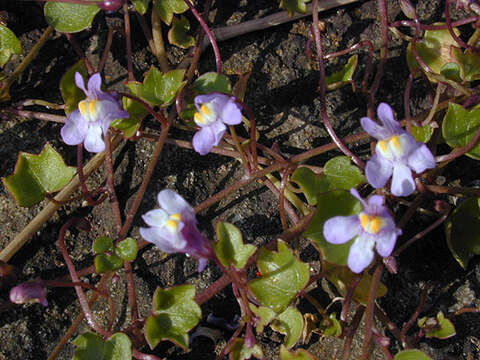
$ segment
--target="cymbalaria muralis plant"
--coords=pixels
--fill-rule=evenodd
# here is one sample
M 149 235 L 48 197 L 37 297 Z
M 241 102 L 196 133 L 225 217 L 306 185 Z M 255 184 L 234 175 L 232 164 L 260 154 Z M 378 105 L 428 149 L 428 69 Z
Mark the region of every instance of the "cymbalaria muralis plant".
M 0 316 L 32 311 L 50 316 L 66 305 L 53 287 L 63 287 L 75 293 L 81 313 L 61 338 L 53 330 L 59 345 L 48 349 L 48 360 L 58 359 L 65 344 L 71 343 L 74 360 L 91 360 L 90 354 L 102 354 L 102 360 L 182 358 L 200 336 L 214 341 L 211 359 L 263 359 L 274 353 L 281 359 L 316 359 L 313 344 L 332 336 L 343 342 L 342 354 L 330 354 L 334 358 L 370 360 L 374 349 L 389 360 L 432 359 L 423 350 L 431 339 L 446 340 L 456 335 L 459 316 L 475 316 L 479 305 L 463 303 L 458 308 L 438 306 L 438 299 L 452 287 L 451 279 L 434 278 L 443 288 L 439 290 L 426 280 L 417 303 L 401 304 L 406 314 L 391 313 L 387 307 L 393 297 L 413 299 L 412 288 L 400 289 L 410 268 L 403 251 L 429 251 L 424 264 L 439 260 L 432 250 L 432 231 L 436 248 L 446 247 L 464 270 L 480 248 L 480 191 L 455 180 L 445 185 L 451 171 L 480 160 L 480 102 L 478 83 L 480 79 L 480 3 L 475 0 L 443 0 L 441 19 L 423 19 L 409 0 L 375 0 L 377 14 L 367 14 L 369 6 L 357 6 L 355 28 L 365 19 L 377 19 L 380 43 L 362 34 L 338 43 L 352 45 L 327 54 L 324 40 L 335 44 L 333 25 L 319 20 L 319 11 L 343 5 L 333 0 L 279 0 L 280 12 L 235 25 L 217 28 L 208 20 L 234 6 L 221 1 L 161 0 L 42 0 L 31 6 L 41 6 L 47 27 L 33 48 L 20 41 L 8 22 L 13 18 L 0 14 L 0 117 L 7 122 L 23 117 L 56 122 L 54 139 L 38 154 L 20 152 L 13 174 L 2 178 L 5 188 L 19 206 L 44 209 L 0 252 Z M 256 73 L 272 64 L 241 64 L 243 71 L 224 66 L 219 42 L 290 21 L 299 13 L 306 17 L 290 36 L 297 36 L 305 46 L 295 63 L 310 62 L 297 72 L 308 75 L 304 83 L 319 78 L 314 87 L 290 94 L 290 84 L 270 92 L 268 106 L 260 106 L 267 77 Z M 50 99 L 26 99 L 17 83 L 49 42 L 66 37 L 74 56 L 58 81 L 62 105 Z M 23 264 L 18 251 L 37 231 L 42 250 L 52 231 L 58 231 L 57 251 L 48 270 L 37 274 L 34 260 L 26 272 L 8 263 Z M 268 202 L 243 207 L 248 188 L 269 189 L 275 208 Z M 147 68 L 138 64 L 131 44 L 144 35 L 152 56 Z M 327 90 L 349 97 L 346 117 L 339 116 Z M 263 208 L 278 229 L 260 237 L 255 227 L 266 218 Z M 126 66 L 124 74 L 108 74 L 109 53 Z M 301 137 L 320 123 L 330 140 Z M 410 74 L 390 94 L 389 72 Z M 211 46 L 215 69 L 203 72 L 209 63 L 199 63 L 207 46 Z M 400 72 L 401 59 L 390 65 L 392 47 L 403 48 L 406 58 Z M 295 134 L 306 147 L 281 143 L 283 134 Z M 293 47 L 276 51 L 279 63 L 288 64 Z M 231 157 L 240 164 L 233 175 L 220 157 Z M 412 88 L 431 91 L 426 98 L 412 100 Z M 301 119 L 303 113 L 286 111 L 290 107 L 310 107 L 308 118 Z M 92 246 L 88 256 L 78 255 L 77 247 L 86 242 Z M 352 349 L 353 338 L 358 334 L 363 338 L 361 349 Z M 411 103 L 422 104 L 424 111 L 412 116 Z M 274 332 L 282 334 L 280 343 L 265 338 Z M 41 228 L 60 208 L 59 214 L 47 229 Z M 187 356 L 200 360 L 206 354 L 193 352 Z M 125 155 L 140 147 L 141 157 Z M 125 302 L 114 291 L 125 288 Z M 238 4 L 240 10 L 254 2 L 249 0 Z M 87 331 L 77 331 L 83 317 Z M 267 132 L 283 128 L 280 137 Z M 198 272 L 188 269 L 194 259 Z M 394 19 L 390 8 L 399 10 Z M 444 225 L 444 238 L 437 230 Z M 338 57 L 336 66 L 328 62 Z

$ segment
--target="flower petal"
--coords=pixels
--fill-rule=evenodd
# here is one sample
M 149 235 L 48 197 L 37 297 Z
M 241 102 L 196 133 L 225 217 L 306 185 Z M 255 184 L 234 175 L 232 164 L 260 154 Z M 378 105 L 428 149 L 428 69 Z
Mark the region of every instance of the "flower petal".
M 227 95 L 220 93 L 210 93 L 212 94 L 200 95 L 196 96 L 194 100 L 195 105 L 198 111 L 199 109 L 200 111 L 200 106 L 203 104 L 210 103 L 214 104 L 215 110 L 216 112 L 220 114 L 221 110 L 230 99 L 231 97 Z
M 84 92 L 86 96 L 88 96 L 88 92 L 86 88 L 85 87 L 83 76 L 78 72 L 76 72 L 75 75 L 75 83 L 79 89 L 80 88 Z
M 372 195 L 368 200 L 368 205 L 373 206 L 383 206 L 384 202 L 384 197 L 379 195 Z
M 69 145 L 77 145 L 83 142 L 88 131 L 88 125 L 86 121 L 82 116 L 79 110 L 77 109 L 70 113 L 67 119 L 65 125 L 61 129 L 61 136 L 64 142 Z
M 364 207 L 368 206 L 367 202 L 363 199 L 355 188 L 351 188 L 350 191 L 351 195 L 352 195 L 356 198 L 361 202 L 363 207 L 366 208 Z
M 392 108 L 386 103 L 380 103 L 377 109 L 377 115 L 378 117 L 384 125 L 387 130 L 393 135 L 395 134 L 399 135 L 406 132 L 395 119 Z
M 100 99 L 104 93 L 101 89 L 101 85 L 102 81 L 101 76 L 99 73 L 95 73 L 89 78 L 88 83 L 88 88 L 87 97 L 93 99 Z
M 435 160 L 431 152 L 425 144 L 423 144 L 411 153 L 408 158 L 408 166 L 413 169 L 417 174 L 421 173 L 427 169 L 435 168 Z
M 105 148 L 105 144 L 102 138 L 102 128 L 98 125 L 92 124 L 89 128 L 84 141 L 84 145 L 86 150 L 90 152 L 97 153 L 103 151 Z
M 214 146 L 218 145 L 226 130 L 225 125 L 221 121 L 217 121 L 207 126 L 203 127 L 198 131 L 195 134 L 192 140 L 192 144 L 195 150 L 201 155 L 205 155 L 209 153 Z
M 360 230 L 360 223 L 357 215 L 350 216 L 337 216 L 329 219 L 325 222 L 323 230 L 323 234 L 325 238 L 329 243 L 336 244 L 342 244 L 350 240 L 355 236 L 359 234 Z
M 193 209 L 183 197 L 173 190 L 169 189 L 164 190 L 160 191 L 157 197 L 158 202 L 161 208 L 167 212 L 170 215 L 180 213 L 178 214 L 182 214 L 185 212 L 189 212 L 194 213 Z
M 350 248 L 350 250 L 347 263 L 349 267 L 353 272 L 358 273 L 362 272 L 372 261 L 374 257 L 374 252 L 373 250 L 375 243 L 373 236 L 363 233 L 355 240 Z
M 394 223 L 392 222 L 391 226 L 387 227 L 377 234 L 376 241 L 376 250 L 382 257 L 386 257 L 391 255 L 395 245 L 397 237 L 401 234 L 401 230 L 396 228 Z
M 242 121 L 242 117 L 241 110 L 239 106 L 235 101 L 234 97 L 230 97 L 229 101 L 227 102 L 223 108 L 220 116 L 223 123 L 230 125 L 236 125 L 241 123 Z
M 140 227 L 139 231 L 142 237 L 147 241 L 152 243 L 159 248 L 162 252 L 170 253 L 183 252 L 183 250 L 186 245 L 186 241 L 177 234 L 172 234 L 168 232 L 163 228 L 159 227 L 154 227 L 146 228 Z
M 374 154 L 371 158 L 367 163 L 365 169 L 365 174 L 368 181 L 372 187 L 376 188 L 380 188 L 384 186 L 392 174 L 392 167 L 391 163 L 378 154 Z
M 412 173 L 409 167 L 401 163 L 396 163 L 393 170 L 391 189 L 392 194 L 396 196 L 407 196 L 413 193 L 416 187 L 414 180 L 412 176 Z
M 96 116 L 104 134 L 106 134 L 111 122 L 116 119 L 128 118 L 129 116 L 128 112 L 122 109 L 117 101 L 105 100 L 100 100 L 97 106 L 97 112 Z
M 155 209 L 150 211 L 143 215 L 142 214 L 142 219 L 150 226 L 155 226 L 160 227 L 164 226 L 165 222 L 168 220 L 169 216 L 167 212 L 162 209 Z
M 378 140 L 382 140 L 387 138 L 393 135 L 388 129 L 382 126 L 381 126 L 371 119 L 367 117 L 364 117 L 360 119 L 360 120 L 362 128 L 370 135 Z

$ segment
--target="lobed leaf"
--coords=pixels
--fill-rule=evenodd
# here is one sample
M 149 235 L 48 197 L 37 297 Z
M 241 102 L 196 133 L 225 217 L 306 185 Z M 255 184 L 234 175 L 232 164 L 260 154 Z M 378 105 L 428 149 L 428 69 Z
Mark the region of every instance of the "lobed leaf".
M 239 229 L 232 224 L 228 223 L 220 222 L 217 225 L 216 230 L 218 241 L 212 244 L 215 252 L 222 265 L 228 268 L 232 265 L 239 270 L 245 267 L 248 260 L 255 252 L 257 248 L 253 245 L 243 243 L 242 235 Z
M 244 360 L 249 359 L 253 356 L 258 359 L 263 359 L 263 353 L 261 347 L 256 343 L 252 348 L 248 348 L 244 343 L 244 339 L 238 337 L 234 342 L 231 348 L 231 351 L 229 355 L 229 360 Z
M 115 333 L 105 342 L 98 334 L 91 332 L 87 332 L 77 337 L 73 342 L 76 348 L 73 360 L 132 360 L 132 346 L 130 338 L 125 333 Z
M 256 330 L 257 334 L 261 334 L 266 326 L 275 318 L 276 314 L 273 310 L 268 307 L 262 306 L 257 307 L 253 304 L 249 303 L 251 311 L 256 315 L 256 324 L 255 322 Z
M 20 55 L 22 52 L 22 48 L 21 44 L 19 40 L 13 32 L 8 28 L 6 26 L 0 25 L 0 67 L 2 67 L 8 62 L 10 58 L 13 54 Z
M 298 341 L 301 337 L 304 325 L 304 320 L 302 315 L 299 310 L 295 307 L 288 307 L 285 311 L 278 315 L 274 321 L 270 325 L 272 329 L 285 335 L 284 343 L 287 348 L 293 347 Z
M 133 4 L 135 5 L 135 9 L 139 14 L 143 15 L 147 12 L 149 4 L 150 4 L 151 0 L 132 0 Z
M 207 94 L 213 92 L 218 92 L 222 93 L 231 94 L 232 92 L 232 87 L 229 78 L 223 74 L 219 74 L 215 72 L 209 72 L 202 75 L 195 80 L 192 84 L 192 88 L 197 92 L 201 94 Z
M 111 272 L 118 270 L 123 267 L 123 261 L 120 257 L 115 254 L 110 254 L 102 253 L 104 254 L 99 254 L 95 256 L 94 260 L 95 272 L 98 274 L 104 273 Z
M 129 237 L 119 242 L 115 249 L 115 251 L 116 255 L 120 257 L 123 261 L 132 261 L 136 259 L 138 250 L 138 246 L 136 241 L 132 238 Z
M 289 352 L 286 347 L 282 344 L 280 351 L 280 359 L 283 360 L 316 360 L 316 358 L 305 350 L 301 349 L 299 349 L 294 352 Z
M 456 335 L 456 331 L 454 326 L 452 322 L 444 316 L 443 312 L 441 311 L 437 313 L 436 319 L 425 317 L 418 320 L 417 323 L 420 328 L 428 328 L 428 324 L 429 320 L 433 320 L 437 325 L 432 329 L 427 330 L 425 334 L 426 338 L 437 338 L 441 340 L 447 339 Z
M 173 19 L 173 23 L 171 28 L 168 32 L 168 39 L 170 43 L 184 49 L 194 46 L 196 42 L 194 37 L 187 34 L 190 29 L 190 24 L 188 20 L 184 15 L 179 18 L 175 17 Z
M 296 12 L 304 14 L 306 11 L 306 3 L 310 2 L 310 0 L 281 0 L 280 3 L 280 8 L 287 10 L 289 17 L 293 17 L 295 13 Z
M 154 0 L 153 4 L 154 4 L 156 10 L 157 10 L 160 17 L 167 25 L 171 25 L 174 13 L 176 14 L 180 14 L 184 12 L 189 9 L 188 5 L 186 4 L 184 0 Z
M 102 254 L 108 251 L 112 251 L 113 249 L 113 243 L 112 239 L 106 236 L 102 237 L 100 237 L 95 240 L 93 244 L 93 250 L 95 254 Z
M 403 350 L 398 353 L 394 356 L 394 360 L 433 360 L 423 352 L 419 350 Z
M 47 22 L 59 32 L 72 33 L 79 32 L 89 27 L 91 24 L 95 16 L 101 9 L 96 4 L 88 5 L 60 2 L 47 2 L 44 7 L 44 14 Z
M 335 72 L 330 75 L 326 77 L 325 81 L 328 89 L 331 90 L 336 89 L 346 84 L 352 83 L 354 74 L 358 63 L 358 55 L 355 54 L 349 58 L 343 69 L 337 72 Z
M 424 126 L 412 126 L 411 129 L 411 133 L 415 140 L 419 142 L 428 143 L 433 135 L 434 129 L 430 124 L 428 124 Z

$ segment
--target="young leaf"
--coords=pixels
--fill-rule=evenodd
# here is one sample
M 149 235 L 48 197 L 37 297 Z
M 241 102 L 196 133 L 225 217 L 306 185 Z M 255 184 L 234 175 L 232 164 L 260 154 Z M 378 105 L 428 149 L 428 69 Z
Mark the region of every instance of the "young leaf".
M 105 342 L 98 334 L 91 332 L 87 332 L 77 337 L 73 342 L 76 348 L 73 360 L 132 360 L 132 346 L 130 338 L 125 333 L 115 333 Z
M 244 339 L 240 338 L 237 338 L 231 347 L 231 351 L 229 355 L 229 360 L 244 360 L 249 359 L 253 356 L 258 359 L 263 359 L 263 353 L 259 345 L 255 344 L 252 348 L 248 348 L 244 343 Z
M 274 321 L 270 325 L 272 329 L 285 335 L 286 335 L 284 342 L 285 346 L 289 348 L 293 347 L 297 342 L 302 334 L 304 323 L 303 317 L 296 307 L 288 307 L 284 312 L 278 315 Z
M 209 72 L 202 75 L 193 82 L 192 86 L 194 90 L 201 94 L 205 94 L 213 92 L 218 92 L 222 93 L 231 94 L 232 88 L 229 78 L 227 76 L 213 72 Z
M 454 103 L 450 103 L 442 125 L 442 134 L 447 144 L 453 148 L 462 147 L 468 144 L 474 137 L 480 128 L 480 107 L 476 106 L 470 110 L 466 110 L 463 106 Z M 465 154 L 475 159 L 480 159 L 480 145 L 478 144 L 472 149 Z
M 440 74 L 444 76 L 446 78 L 455 82 L 461 83 L 460 82 L 462 81 L 461 76 L 461 70 L 460 66 L 456 63 L 452 62 L 448 62 L 442 66 L 440 70 Z
M 287 10 L 289 17 L 293 17 L 295 12 L 302 13 L 302 14 L 306 12 L 306 3 L 310 2 L 310 0 L 281 0 L 280 3 L 280 8 Z
M 78 103 L 85 98 L 84 92 L 79 88 L 77 86 L 75 82 L 75 73 L 78 72 L 82 75 L 84 79 L 88 78 L 88 74 L 87 69 L 85 63 L 83 59 L 81 59 L 68 70 L 62 77 L 60 83 L 60 88 L 61 94 L 65 104 L 65 112 L 67 115 L 69 114 L 78 107 Z
M 320 329 L 319 329 L 322 334 L 326 336 L 333 336 L 337 337 L 341 335 L 342 333 L 342 328 L 340 324 L 340 323 L 336 317 L 336 313 L 334 312 L 329 315 L 328 319 L 324 318 L 321 322 L 320 325 Z
M 398 353 L 394 356 L 394 360 L 433 360 L 423 352 L 419 350 L 403 350 Z
M 480 57 L 477 53 L 471 52 L 473 51 L 467 49 L 462 53 L 459 49 L 455 54 L 457 59 L 461 66 L 461 74 L 463 79 L 467 81 L 472 81 L 480 79 Z
M 326 77 L 325 82 L 326 80 L 327 89 L 332 90 L 336 89 L 342 86 L 353 82 L 353 76 L 355 72 L 358 62 L 358 55 L 355 54 L 349 58 L 346 64 L 342 70 L 335 72 L 330 75 Z
M 106 236 L 102 237 L 100 237 L 95 240 L 93 244 L 93 250 L 95 254 L 102 254 L 108 251 L 114 250 L 113 249 L 113 243 L 112 239 Z
M 411 129 L 411 133 L 415 140 L 419 142 L 428 143 L 433 135 L 434 129 L 430 124 L 428 124 L 424 126 L 412 126 Z
M 257 307 L 253 304 L 249 303 L 251 311 L 256 315 L 256 324 L 255 322 L 256 330 L 257 334 L 261 334 L 263 331 L 265 326 L 266 326 L 275 318 L 276 314 L 273 310 L 267 307 L 261 306 Z
M 280 351 L 280 359 L 283 360 L 316 360 L 316 358 L 314 357 L 309 353 L 305 350 L 301 349 L 299 349 L 294 352 L 290 353 L 284 345 L 282 345 Z
M 51 145 L 47 143 L 41 153 L 38 155 L 21 152 L 18 157 L 14 172 L 12 175 L 2 178 L 4 184 L 20 206 L 31 206 L 43 200 L 46 194 L 56 192 L 62 189 L 72 178 L 76 171 L 75 167 L 70 167 L 66 165 L 61 155 L 56 152 Z
M 153 65 L 145 78 L 143 83 L 133 81 L 126 83 L 132 93 L 140 97 L 152 105 L 157 105 L 163 107 L 165 107 L 173 103 L 180 89 L 185 85 L 186 81 L 183 81 L 185 70 L 173 70 L 164 74 Z
M 188 31 L 190 30 L 190 24 L 188 20 L 184 15 L 179 18 L 175 17 L 173 19 L 173 24 L 171 28 L 168 32 L 168 39 L 170 43 L 184 49 L 186 49 L 190 47 L 195 46 L 195 39 L 192 35 L 188 35 Z
M 118 130 L 122 131 L 124 138 L 129 138 L 136 135 L 137 132 L 140 127 L 142 121 L 148 114 L 148 112 L 143 105 L 136 101 L 126 97 L 122 98 L 123 107 L 129 114 L 129 118 L 118 119 L 114 120 L 111 124 L 111 126 Z M 136 89 L 136 87 L 133 88 Z
M 60 32 L 73 33 L 82 31 L 90 26 L 95 16 L 99 12 L 100 8 L 96 4 L 90 5 L 77 4 L 62 2 L 47 2 L 44 7 L 45 18 L 49 25 L 53 26 L 56 30 Z
M 137 255 L 138 249 L 137 242 L 132 238 L 129 237 L 119 242 L 115 250 L 116 255 L 120 257 L 123 261 L 131 261 L 135 260 Z
M 342 265 L 346 265 L 351 244 L 353 243 L 353 239 L 344 244 L 332 244 L 326 241 L 323 235 L 323 231 L 324 223 L 329 219 L 335 216 L 347 216 L 357 214 L 362 210 L 362 206 L 358 199 L 352 196 L 349 192 L 341 190 L 338 190 L 316 196 L 318 200 L 317 210 L 309 226 L 303 235 L 312 241 L 321 254 L 324 259 L 331 263 Z
M 135 6 L 136 11 L 140 14 L 143 15 L 147 12 L 149 4 L 152 1 L 150 0 L 132 0 L 132 1 Z
M 329 190 L 348 190 L 366 181 L 364 176 L 359 168 L 351 163 L 351 159 L 346 156 L 338 156 L 328 160 L 324 167 L 323 173 L 329 184 Z
M 248 284 L 249 289 L 262 304 L 269 307 L 277 313 L 282 313 L 288 307 L 299 291 L 305 287 L 309 278 L 309 266 L 296 258 L 284 242 L 279 240 L 278 243 L 278 252 L 271 251 L 264 248 L 260 249 L 257 265 L 262 275 L 260 278 L 251 280 Z
M 450 215 L 445 222 L 445 229 L 447 244 L 453 256 L 465 270 L 472 256 L 480 254 L 480 198 L 470 198 L 461 203 Z
M 148 317 L 146 321 L 144 330 L 146 339 L 151 349 L 155 348 L 161 340 L 170 340 L 185 350 L 188 348 L 189 340 L 188 332 L 197 325 L 201 317 L 201 309 L 194 300 L 195 294 L 195 287 L 192 285 L 182 285 L 167 289 L 157 288 L 153 298 L 153 315 Z
M 242 269 L 246 264 L 251 255 L 255 252 L 257 246 L 243 243 L 242 235 L 239 229 L 232 224 L 228 223 L 220 222 L 217 225 L 216 231 L 218 240 L 213 246 L 215 252 L 222 265 L 228 268 L 232 265 L 237 269 Z
M 173 18 L 173 14 L 180 14 L 184 12 L 190 7 L 186 4 L 184 0 L 154 0 L 154 5 L 160 17 L 167 25 L 171 25 L 172 20 Z
M 98 274 L 115 271 L 123 267 L 123 260 L 115 254 L 107 254 L 99 254 L 95 256 L 94 260 L 95 272 Z
M 298 167 L 291 176 L 291 181 L 295 182 L 300 187 L 304 194 L 307 199 L 308 205 L 317 205 L 317 194 L 323 193 L 329 191 L 329 184 L 324 176 L 320 176 L 314 173 L 311 169 L 304 167 Z
M 22 47 L 20 42 L 14 33 L 8 28 L 6 26 L 0 25 L 0 67 L 3 67 L 9 60 L 12 54 L 20 55 L 22 52 Z
M 436 319 L 432 318 L 425 317 L 418 320 L 417 323 L 420 328 L 426 328 L 427 330 L 425 334 L 426 338 L 437 338 L 441 340 L 447 339 L 456 335 L 456 331 L 454 326 L 452 322 L 444 316 L 443 312 L 441 311 L 437 314 Z M 429 323 L 434 323 L 435 325 L 434 327 L 429 329 Z

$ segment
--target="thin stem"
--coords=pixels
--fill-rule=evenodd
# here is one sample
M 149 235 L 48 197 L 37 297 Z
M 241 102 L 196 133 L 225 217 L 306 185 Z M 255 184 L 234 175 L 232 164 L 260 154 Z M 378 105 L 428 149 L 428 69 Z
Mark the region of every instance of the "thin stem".
M 417 308 L 408 321 L 404 326 L 401 331 L 401 337 L 403 345 L 404 346 L 408 348 L 408 345 L 406 340 L 407 338 L 406 334 L 410 328 L 415 322 L 422 310 L 425 304 L 426 298 L 427 297 L 430 286 L 425 286 L 422 290 Z
M 125 36 L 126 44 L 126 55 L 127 59 L 128 77 L 129 81 L 134 81 L 135 79 L 133 72 L 132 56 L 131 35 L 131 27 L 129 13 L 129 6 L 127 1 L 125 1 L 122 7 L 124 15 Z
M 358 327 L 363 316 L 365 310 L 365 306 L 359 306 L 356 311 L 350 324 L 348 328 L 344 329 L 344 338 L 343 357 L 342 355 L 343 360 L 348 360 L 350 356 L 351 351 L 351 347 L 354 335 Z
M 65 36 L 71 44 L 78 56 L 82 58 L 84 61 L 89 75 L 92 75 L 95 71 L 92 65 L 81 47 L 78 43 L 73 35 L 69 33 L 64 33 Z
M 165 49 L 165 45 L 162 32 L 162 25 L 160 17 L 157 10 L 156 6 L 153 6 L 152 11 L 151 19 L 152 25 L 152 32 L 154 48 L 154 53 L 158 60 L 160 65 L 161 71 L 165 73 L 170 70 L 170 66 L 168 60 L 167 54 Z
M 424 185 L 425 189 L 434 193 L 441 194 L 446 194 L 459 195 L 469 197 L 480 197 L 480 189 L 476 188 L 462 187 L 452 187 L 433 185 Z
M 63 116 L 57 115 L 40 112 L 24 110 L 11 109 L 7 109 L 7 112 L 10 113 L 23 117 L 30 119 L 34 118 L 36 119 L 53 122 L 61 123 L 65 123 L 67 117 Z
M 466 145 L 462 147 L 456 149 L 448 154 L 439 156 L 436 157 L 435 160 L 438 164 L 438 162 L 450 161 L 461 156 L 465 154 L 475 147 L 478 142 L 480 139 L 480 130 L 477 131 L 477 132 L 470 142 Z
M 135 290 L 135 286 L 132 267 L 130 262 L 125 261 L 123 265 L 126 272 L 127 285 L 128 295 L 128 300 L 131 311 L 132 322 L 134 323 L 138 320 L 139 316 L 138 312 L 137 299 Z
M 374 323 L 374 314 L 375 302 L 378 286 L 380 282 L 381 277 L 383 270 L 383 264 L 380 263 L 376 268 L 372 277 L 365 314 L 365 335 L 363 344 L 362 349 L 362 360 L 368 360 L 370 351 L 372 335 L 372 330 Z
M 436 89 L 435 94 L 434 102 L 433 102 L 432 106 L 428 115 L 422 123 L 421 125 L 424 126 L 428 125 L 431 121 L 436 113 L 440 98 L 441 94 L 445 88 L 445 85 L 439 82 Z
M 382 309 L 377 305 L 375 305 L 375 307 L 374 311 L 375 315 L 386 327 L 394 336 L 397 340 L 398 341 L 402 343 L 400 330 L 398 328 L 394 323 L 392 323 Z
M 105 196 L 101 195 L 99 199 L 95 200 L 92 197 L 91 193 L 88 189 L 85 176 L 83 172 L 83 143 L 77 144 L 77 172 L 80 182 L 82 192 L 89 205 L 90 206 L 94 206 L 99 204 L 105 200 Z
M 231 136 L 231 137 L 240 156 L 244 169 L 245 173 L 249 174 L 251 172 L 250 168 L 249 163 L 245 155 L 245 153 L 236 133 L 235 127 L 232 125 L 230 125 L 229 128 Z
M 165 118 L 162 112 L 157 112 L 146 102 L 140 98 L 134 95 L 128 93 L 122 92 L 118 92 L 119 95 L 129 98 L 141 104 L 155 119 L 161 123 L 162 127 L 168 126 L 168 122 Z
M 458 37 L 453 28 L 452 25 L 449 8 L 450 0 L 446 0 L 445 3 L 445 11 L 444 9 L 445 22 L 448 30 L 452 38 L 456 41 L 459 46 L 471 51 L 473 50 L 472 46 L 471 46 L 463 41 L 462 39 Z
M 106 43 L 101 59 L 99 63 L 97 72 L 100 73 L 102 72 L 105 64 L 108 58 L 108 55 L 112 44 L 113 38 L 113 29 L 109 25 L 108 30 L 107 39 Z
M 349 285 L 343 303 L 342 310 L 340 318 L 340 320 L 345 321 L 348 317 L 351 301 L 356 288 L 361 280 L 362 276 L 361 274 L 358 274 Z

